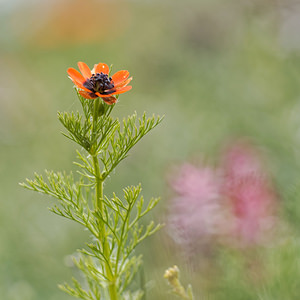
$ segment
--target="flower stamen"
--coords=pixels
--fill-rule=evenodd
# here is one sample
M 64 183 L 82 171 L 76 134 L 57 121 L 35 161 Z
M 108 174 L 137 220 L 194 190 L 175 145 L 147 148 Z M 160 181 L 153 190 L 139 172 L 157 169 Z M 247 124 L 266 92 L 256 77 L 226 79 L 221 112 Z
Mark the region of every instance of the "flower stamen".
M 116 91 L 114 88 L 114 83 L 112 80 L 112 78 L 102 72 L 100 73 L 92 74 L 92 76 L 83 83 L 83 86 L 90 90 L 93 94 L 97 93 L 97 92 L 104 95 L 106 94 L 110 94 Z

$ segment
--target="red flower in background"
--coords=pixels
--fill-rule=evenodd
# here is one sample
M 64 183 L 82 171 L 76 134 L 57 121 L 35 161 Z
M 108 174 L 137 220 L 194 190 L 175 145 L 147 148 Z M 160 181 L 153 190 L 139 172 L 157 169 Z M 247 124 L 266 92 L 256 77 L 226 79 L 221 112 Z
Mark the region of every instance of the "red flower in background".
M 277 199 L 275 191 L 264 167 L 263 161 L 257 150 L 252 145 L 242 142 L 230 146 L 225 153 L 223 164 L 224 176 L 224 193 L 230 201 L 232 206 L 233 220 L 233 233 L 240 242 L 245 245 L 260 243 L 267 239 L 269 230 L 274 226 L 275 212 Z
M 103 99 L 103 101 L 110 105 L 116 103 L 117 99 L 113 96 L 129 91 L 132 87 L 127 85 L 132 79 L 132 77 L 129 78 L 129 72 L 126 70 L 122 70 L 117 72 L 109 78 L 109 68 L 107 64 L 101 63 L 95 64 L 92 70 L 83 62 L 78 62 L 78 66 L 81 73 L 72 67 L 67 70 L 69 77 L 78 88 L 80 89 L 79 92 L 84 98 L 90 99 L 94 99 L 99 97 Z

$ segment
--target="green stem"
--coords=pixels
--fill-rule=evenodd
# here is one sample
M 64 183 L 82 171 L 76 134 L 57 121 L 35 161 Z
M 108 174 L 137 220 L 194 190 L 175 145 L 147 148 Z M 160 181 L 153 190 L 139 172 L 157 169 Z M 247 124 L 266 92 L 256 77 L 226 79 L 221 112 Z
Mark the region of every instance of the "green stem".
M 98 117 L 99 111 L 100 99 L 98 98 L 97 97 L 94 101 L 93 119 L 92 128 L 92 142 L 97 143 L 97 140 L 95 140 L 95 129 Z M 92 152 L 96 150 L 91 148 Z M 91 153 L 92 155 L 94 154 L 92 153 Z
M 105 274 L 109 282 L 109 288 L 110 300 L 118 300 L 117 290 L 115 282 L 115 278 L 112 272 L 112 268 L 110 260 L 110 253 L 109 244 L 106 236 L 106 232 L 105 225 L 103 221 L 99 220 L 99 225 L 100 229 L 99 238 L 100 242 L 103 246 L 103 252 L 106 259 L 105 264 Z M 96 153 L 92 153 L 93 163 L 94 172 L 96 181 L 95 202 L 95 211 L 99 213 L 103 216 L 104 215 L 103 192 L 103 180 L 101 174 L 98 157 Z M 97 121 L 99 109 L 100 102 L 100 98 L 96 98 L 94 105 L 93 121 L 92 136 L 94 141 L 95 135 L 95 126 Z M 94 142 L 97 143 L 97 140 Z
M 96 180 L 96 193 L 95 210 L 98 211 L 103 215 L 103 181 L 101 177 L 101 175 L 99 163 L 97 155 L 93 155 L 93 164 Z
M 100 242 L 103 246 L 104 257 L 106 258 L 105 265 L 105 274 L 109 281 L 109 292 L 111 300 L 118 300 L 117 292 L 114 275 L 113 276 L 112 268 L 110 260 L 110 252 L 108 240 L 107 241 L 105 226 L 101 220 L 99 220 L 99 224 L 100 230 L 99 238 Z M 94 169 L 96 178 L 96 193 L 95 210 L 99 212 L 102 215 L 104 215 L 103 194 L 103 181 L 101 178 L 99 163 L 97 156 L 95 155 L 93 158 Z

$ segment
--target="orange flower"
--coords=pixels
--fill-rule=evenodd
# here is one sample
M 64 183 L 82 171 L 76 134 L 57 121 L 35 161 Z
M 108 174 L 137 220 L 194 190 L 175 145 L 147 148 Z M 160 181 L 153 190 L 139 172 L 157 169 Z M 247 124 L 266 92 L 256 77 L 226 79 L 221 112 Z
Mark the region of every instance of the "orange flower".
M 122 70 L 117 72 L 109 78 L 109 68 L 107 64 L 101 63 L 95 64 L 92 70 L 83 62 L 78 62 L 78 66 L 81 73 L 72 67 L 67 70 L 69 77 L 78 88 L 81 89 L 79 92 L 84 98 L 90 99 L 94 99 L 99 97 L 103 99 L 103 101 L 110 105 L 116 103 L 117 99 L 112 95 L 117 95 L 128 91 L 133 87 L 127 85 L 132 79 L 132 77 L 129 78 L 129 72 L 126 70 Z

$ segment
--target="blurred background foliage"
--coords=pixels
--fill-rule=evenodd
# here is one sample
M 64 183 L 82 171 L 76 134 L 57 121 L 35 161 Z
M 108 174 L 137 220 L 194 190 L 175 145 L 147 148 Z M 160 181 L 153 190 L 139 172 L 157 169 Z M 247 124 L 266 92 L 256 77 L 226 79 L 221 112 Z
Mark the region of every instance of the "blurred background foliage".
M 162 195 L 162 201 L 152 217 L 165 223 L 171 196 L 167 179 L 171 166 L 200 158 L 215 164 L 225 144 L 236 138 L 246 137 L 252 140 L 263 152 L 278 194 L 280 220 L 283 224 L 278 241 L 271 246 L 244 251 L 220 248 L 213 256 L 201 255 L 189 262 L 165 229 L 145 243 L 137 250 L 144 254 L 144 271 L 146 279 L 151 281 L 146 299 L 173 299 L 166 282 L 162 278 L 165 269 L 176 263 L 181 269 L 181 279 L 184 284 L 192 283 L 197 299 L 264 299 L 298 299 L 300 292 L 300 243 L 300 179 L 300 116 L 300 40 L 299 29 L 300 3 L 296 0 L 188 0 L 184 1 L 164 0 L 133 0 L 129 1 L 71 0 L 48 1 L 2 0 L 0 4 L 0 151 L 1 155 L 0 172 L 1 184 L 0 197 L 0 296 L 6 300 L 44 300 L 71 299 L 56 288 L 58 284 L 77 274 L 68 256 L 81 248 L 89 237 L 80 227 L 51 214 L 46 208 L 50 206 L 51 200 L 22 189 L 17 184 L 36 172 L 41 173 L 45 169 L 74 171 L 75 146 L 60 134 L 62 127 L 55 116 L 57 111 L 79 110 L 79 104 L 66 71 L 68 67 L 75 67 L 79 60 L 91 66 L 99 61 L 114 64 L 114 70 L 128 69 L 134 78 L 132 91 L 122 96 L 114 111 L 115 116 L 125 116 L 133 112 L 165 115 L 165 121 L 138 145 L 106 184 L 106 192 L 121 191 L 126 185 L 142 183 L 145 197 Z

